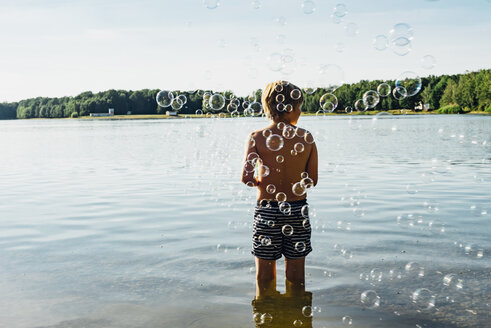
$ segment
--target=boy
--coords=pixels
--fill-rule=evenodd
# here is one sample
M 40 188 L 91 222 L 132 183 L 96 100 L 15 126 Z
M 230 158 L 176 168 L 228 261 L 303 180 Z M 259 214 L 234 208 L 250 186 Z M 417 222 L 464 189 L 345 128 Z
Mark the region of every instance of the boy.
M 287 293 L 296 290 L 301 293 L 305 292 L 305 256 L 312 251 L 310 240 L 311 229 L 308 217 L 308 205 L 306 201 L 306 189 L 317 184 L 318 172 L 318 154 L 312 135 L 307 131 L 296 126 L 300 114 L 303 97 L 301 90 L 294 85 L 285 81 L 279 81 L 268 84 L 262 94 L 262 107 L 271 124 L 263 129 L 251 133 L 248 140 L 242 176 L 242 182 L 249 186 L 257 186 L 258 191 L 253 230 L 253 248 L 251 253 L 255 255 L 257 284 L 256 293 L 257 298 L 276 292 L 276 260 L 285 255 L 285 272 Z

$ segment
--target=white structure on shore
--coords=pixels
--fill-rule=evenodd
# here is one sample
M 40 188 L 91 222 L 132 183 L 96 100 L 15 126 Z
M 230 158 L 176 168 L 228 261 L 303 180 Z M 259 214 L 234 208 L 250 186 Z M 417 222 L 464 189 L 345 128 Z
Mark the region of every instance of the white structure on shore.
M 94 117 L 109 116 L 114 116 L 114 108 L 109 108 L 108 111 L 108 113 L 90 113 L 90 117 Z

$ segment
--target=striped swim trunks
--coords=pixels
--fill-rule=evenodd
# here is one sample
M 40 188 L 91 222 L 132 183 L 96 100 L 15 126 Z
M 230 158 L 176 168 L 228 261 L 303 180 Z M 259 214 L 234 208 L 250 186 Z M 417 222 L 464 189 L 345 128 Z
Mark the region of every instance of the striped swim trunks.
M 288 202 L 258 201 L 255 210 L 253 229 L 253 245 L 251 253 L 258 258 L 266 260 L 277 260 L 283 255 L 289 259 L 296 259 L 304 257 L 312 251 L 311 242 L 311 227 L 308 215 L 308 204 L 305 198 L 303 200 Z

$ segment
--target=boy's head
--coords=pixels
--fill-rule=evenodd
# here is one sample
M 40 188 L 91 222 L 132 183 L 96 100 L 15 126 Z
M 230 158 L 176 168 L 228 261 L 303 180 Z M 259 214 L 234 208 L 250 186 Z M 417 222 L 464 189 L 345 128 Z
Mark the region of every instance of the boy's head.
M 300 88 L 286 81 L 276 81 L 268 84 L 262 93 L 262 105 L 266 116 L 273 121 L 289 121 L 295 125 L 298 119 L 303 101 L 303 94 Z

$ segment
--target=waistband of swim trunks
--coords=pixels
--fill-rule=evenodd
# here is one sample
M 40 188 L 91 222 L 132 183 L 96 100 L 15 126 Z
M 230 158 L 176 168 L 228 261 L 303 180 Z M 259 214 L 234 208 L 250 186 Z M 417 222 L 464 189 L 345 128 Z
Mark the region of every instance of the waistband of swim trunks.
M 278 207 L 279 202 L 275 201 L 267 200 L 257 200 L 257 206 L 265 206 L 269 203 L 271 207 Z M 296 206 L 303 205 L 307 204 L 307 200 L 305 197 L 304 199 L 293 201 L 286 201 L 292 206 Z

